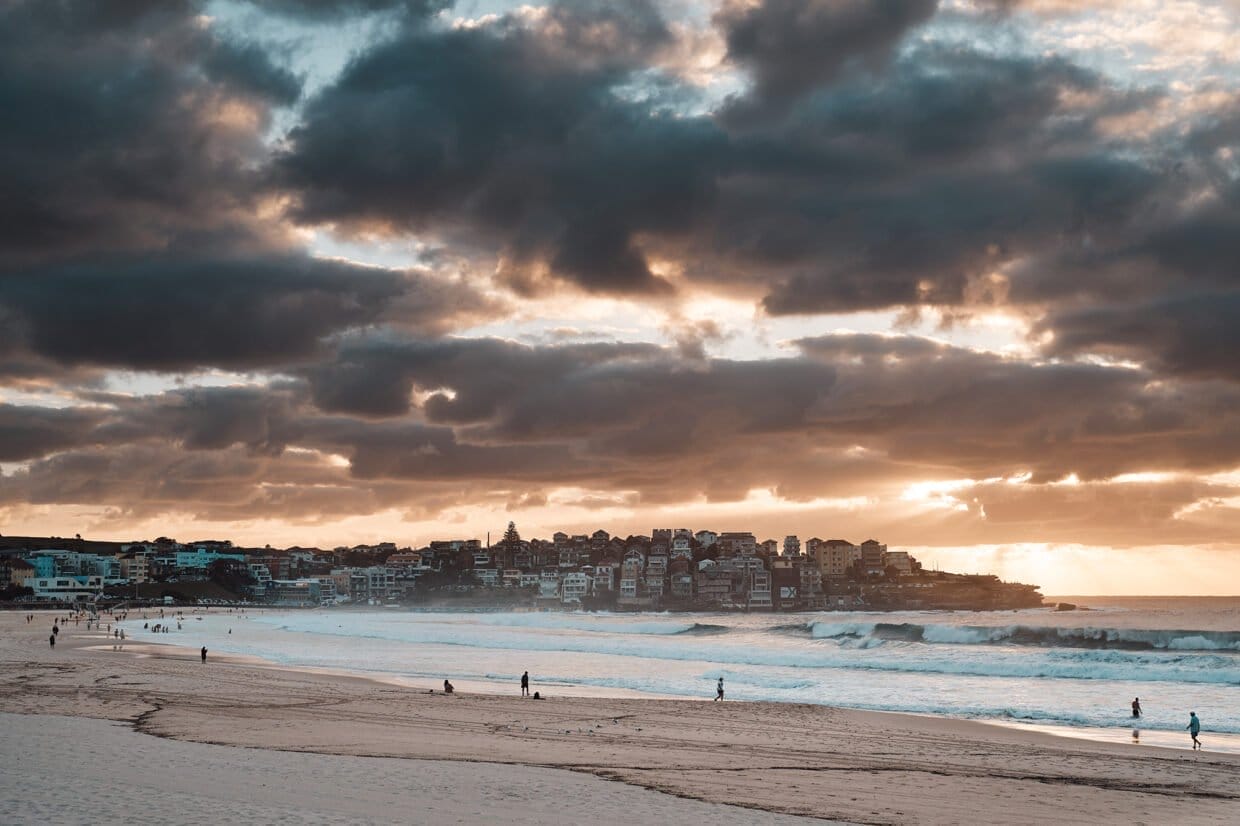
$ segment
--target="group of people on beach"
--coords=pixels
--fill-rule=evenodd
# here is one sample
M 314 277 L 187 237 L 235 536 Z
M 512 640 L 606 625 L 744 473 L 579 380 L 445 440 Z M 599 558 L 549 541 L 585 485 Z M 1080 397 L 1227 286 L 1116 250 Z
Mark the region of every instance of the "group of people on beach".
M 1191 734 L 1192 746 L 1193 750 L 1199 750 L 1202 746 L 1198 736 L 1201 729 L 1201 725 L 1200 720 L 1194 711 L 1190 711 L 1190 719 L 1186 729 Z M 1140 719 L 1143 713 L 1139 697 L 1135 697 L 1131 704 L 1132 712 L 1132 718 L 1135 720 Z M 1133 736 L 1134 743 L 1139 739 L 1139 732 L 1134 723 Z
M 543 699 L 540 692 L 536 691 L 530 694 L 530 682 L 529 671 L 524 671 L 520 678 L 521 696 L 537 700 Z M 455 686 L 446 678 L 443 682 L 443 691 L 445 695 L 455 694 Z

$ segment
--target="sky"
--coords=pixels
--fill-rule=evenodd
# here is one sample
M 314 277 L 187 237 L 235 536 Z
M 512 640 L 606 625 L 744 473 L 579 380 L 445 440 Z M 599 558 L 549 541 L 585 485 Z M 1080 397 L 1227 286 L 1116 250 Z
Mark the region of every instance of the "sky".
M 1240 594 L 1240 2 L 1228 0 L 647 0 L 507 3 L 500 0 L 0 0 L 0 531 L 6 534 L 233 539 L 240 544 L 320 545 L 498 536 L 511 519 L 526 537 L 604 529 L 622 536 L 668 526 L 885 542 L 940 567 L 1039 583 L 1047 593 Z

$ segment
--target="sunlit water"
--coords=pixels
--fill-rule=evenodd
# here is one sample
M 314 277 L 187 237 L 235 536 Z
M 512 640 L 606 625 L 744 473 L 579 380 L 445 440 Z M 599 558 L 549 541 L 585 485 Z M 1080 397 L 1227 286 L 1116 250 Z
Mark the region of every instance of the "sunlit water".
M 1189 709 L 1201 716 L 1206 746 L 1240 752 L 1240 599 L 1081 599 L 1096 610 L 1064 613 L 1050 611 L 756 614 L 443 613 L 387 609 L 278 611 L 188 616 L 183 629 L 163 636 L 143 632 L 141 618 L 125 623 L 130 640 L 204 645 L 216 652 L 249 655 L 284 664 L 335 669 L 432 687 L 448 678 L 458 685 L 515 692 L 519 673 L 528 669 L 536 687 L 549 694 L 650 695 L 709 698 L 722 675 L 729 699 L 817 703 L 865 709 L 932 714 L 1058 728 L 1110 739 L 1132 739 L 1131 700 L 1139 696 L 1145 713 L 1138 725 L 1143 744 L 1185 745 Z

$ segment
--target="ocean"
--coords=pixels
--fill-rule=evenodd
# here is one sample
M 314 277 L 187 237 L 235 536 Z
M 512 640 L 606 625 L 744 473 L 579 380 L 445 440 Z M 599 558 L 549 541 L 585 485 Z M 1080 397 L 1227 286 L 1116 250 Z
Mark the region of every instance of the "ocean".
M 439 687 L 446 677 L 460 690 L 516 691 L 520 673 L 529 670 L 535 688 L 550 696 L 561 694 L 713 698 L 715 681 L 723 676 L 728 699 L 815 703 L 864 709 L 959 717 L 1080 736 L 1184 747 L 1189 710 L 1200 715 L 1206 748 L 1240 752 L 1240 598 L 1067 598 L 1092 610 L 1065 612 L 1042 609 L 996 612 L 883 612 L 630 614 L 535 612 L 425 612 L 402 609 L 261 611 L 188 615 L 181 631 L 153 636 L 131 617 L 124 625 L 130 640 L 189 645 L 291 665 L 373 676 L 423 688 Z M 1145 714 L 1134 727 L 1129 706 L 1139 696 Z

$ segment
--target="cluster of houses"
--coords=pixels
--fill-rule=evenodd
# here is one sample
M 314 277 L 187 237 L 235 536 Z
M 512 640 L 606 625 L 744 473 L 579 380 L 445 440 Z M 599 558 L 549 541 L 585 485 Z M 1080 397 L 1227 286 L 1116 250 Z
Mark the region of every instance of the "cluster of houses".
M 237 548 L 225 540 L 183 544 L 164 538 L 152 542 L 92 543 L 93 549 L 0 550 L 0 587 L 23 585 L 35 599 L 77 601 L 124 594 L 124 588 L 151 583 L 227 582 L 234 593 L 256 602 L 283 605 L 373 604 L 418 599 L 435 593 L 469 594 L 484 599 L 525 600 L 535 605 L 578 605 L 635 610 L 677 609 L 805 610 L 854 607 L 860 582 L 897 580 L 918 575 L 921 566 L 906 552 L 893 550 L 873 539 L 858 544 L 838 539 L 801 541 L 795 536 L 759 542 L 751 532 L 692 531 L 686 528 L 654 529 L 649 536 L 616 537 L 601 529 L 589 535 L 556 534 L 549 540 L 521 540 L 512 524 L 502 541 L 492 546 L 475 539 L 434 541 L 419 549 L 397 547 L 394 543 L 333 549 L 293 548 L 285 550 Z

